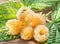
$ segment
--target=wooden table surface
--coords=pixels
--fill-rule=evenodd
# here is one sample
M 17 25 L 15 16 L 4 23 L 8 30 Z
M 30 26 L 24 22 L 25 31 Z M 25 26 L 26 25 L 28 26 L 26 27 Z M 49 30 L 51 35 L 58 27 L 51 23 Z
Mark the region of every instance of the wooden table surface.
M 19 38 L 19 39 L 12 40 L 10 41 L 0 42 L 0 44 L 41 44 L 39 43 L 34 40 L 25 41 Z

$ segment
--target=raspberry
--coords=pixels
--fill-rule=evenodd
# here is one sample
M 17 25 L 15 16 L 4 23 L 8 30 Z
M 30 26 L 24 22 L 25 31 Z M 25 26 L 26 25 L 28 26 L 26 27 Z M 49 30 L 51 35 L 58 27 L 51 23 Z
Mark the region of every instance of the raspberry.
M 39 42 L 43 42 L 47 40 L 49 36 L 49 31 L 47 27 L 43 25 L 38 25 L 34 30 L 34 39 Z
M 20 34 L 20 32 L 23 27 L 22 25 L 24 24 L 20 21 L 15 19 L 10 19 L 12 20 L 8 20 L 6 23 L 6 26 L 8 29 L 11 35 L 17 35 L 19 32 Z
M 24 28 L 21 33 L 21 38 L 25 40 L 29 40 L 33 38 L 33 28 L 29 26 L 28 26 Z

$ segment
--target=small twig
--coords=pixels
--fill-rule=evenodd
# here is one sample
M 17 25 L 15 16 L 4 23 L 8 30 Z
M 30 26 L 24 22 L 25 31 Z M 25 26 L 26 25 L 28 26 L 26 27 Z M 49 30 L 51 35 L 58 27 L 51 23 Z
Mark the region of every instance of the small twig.
M 49 14 L 53 11 L 48 12 L 45 16 L 51 15 Z
M 46 17 L 46 21 L 50 23 L 53 22 L 47 18 Z
M 42 15 L 44 18 L 46 14 L 42 14 Z
M 40 15 L 42 15 L 42 12 L 40 12 Z

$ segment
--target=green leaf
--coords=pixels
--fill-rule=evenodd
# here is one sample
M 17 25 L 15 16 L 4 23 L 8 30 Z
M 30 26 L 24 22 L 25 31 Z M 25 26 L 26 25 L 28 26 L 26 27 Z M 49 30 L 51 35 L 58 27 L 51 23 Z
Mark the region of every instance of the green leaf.
M 50 29 L 50 34 L 48 39 L 46 43 L 48 44 L 52 44 L 54 41 L 56 34 L 56 30 L 57 30 L 55 25 L 52 25 L 51 29 L 50 27 L 51 31 Z
M 60 44 L 60 32 L 58 31 L 56 31 L 56 39 L 55 43 L 58 44 Z
M 19 2 L 10 1 L 0 4 L 6 7 L 11 7 L 17 9 L 19 9 L 21 6 Z
M 0 4 L 0 41 L 5 41 L 14 39 L 19 37 L 20 36 L 16 36 L 8 35 L 7 33 L 8 31 L 2 28 L 4 25 L 5 27 L 5 25 L 7 21 L 7 20 L 16 18 L 16 13 L 20 7 L 20 3 L 11 1 L 10 1 Z
M 9 1 L 1 4 L 0 5 L 0 27 L 4 26 L 7 20 L 10 19 L 16 18 L 16 14 L 18 10 L 20 7 L 20 3 L 16 2 Z
M 23 6 L 23 8 L 26 7 L 28 7 L 41 10 L 45 9 L 46 7 L 50 7 L 56 3 L 56 1 L 59 1 L 57 0 L 20 0 L 21 6 Z
M 56 22 L 60 21 L 60 7 L 57 12 L 56 18 Z
M 54 44 L 52 43 L 56 44 L 60 44 L 60 35 L 59 37 L 60 32 L 60 0 L 59 1 L 59 2 L 57 2 L 53 10 L 52 11 L 51 17 L 53 24 L 54 25 L 51 25 L 50 29 L 49 27 L 50 31 L 50 35 L 47 41 L 47 44 Z M 49 26 L 51 24 L 50 22 Z
M 51 16 L 52 21 L 55 22 L 57 13 L 57 10 L 53 10 Z
M 52 12 L 51 17 L 52 21 L 57 22 L 59 22 L 60 20 L 60 1 L 58 2 L 57 2 L 55 7 Z
M 0 6 L 0 15 L 6 14 L 4 15 L 8 14 L 7 8 L 5 6 L 1 5 Z
M 20 37 L 18 35 L 16 36 L 9 35 L 7 32 L 8 32 L 8 30 L 1 28 L 0 29 L 0 41 L 5 41 L 15 39 Z
M 49 31 L 50 31 L 53 24 L 54 23 L 47 23 L 46 26 L 48 27 Z
M 60 7 L 60 0 L 59 1 L 57 4 L 57 9 L 59 9 Z

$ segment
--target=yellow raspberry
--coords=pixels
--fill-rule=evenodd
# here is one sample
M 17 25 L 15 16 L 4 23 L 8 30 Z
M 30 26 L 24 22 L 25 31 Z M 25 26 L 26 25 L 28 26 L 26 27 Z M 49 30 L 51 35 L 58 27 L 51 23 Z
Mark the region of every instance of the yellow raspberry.
M 46 20 L 44 16 L 42 16 L 43 14 L 40 15 L 38 12 L 38 14 L 36 13 L 34 17 L 35 19 L 35 17 L 40 19 L 40 25 L 46 25 Z
M 38 18 L 33 18 L 29 25 L 32 25 L 30 26 L 35 27 L 40 24 L 40 19 Z
M 25 16 L 23 13 L 24 9 L 20 8 L 17 13 L 17 19 L 23 21 Z
M 29 8 L 25 9 L 25 10 L 21 8 L 20 8 L 17 13 L 17 19 L 22 21 L 26 21 L 30 22 L 30 19 L 31 21 L 33 14 L 34 16 L 34 11 L 33 11 Z
M 47 40 L 49 36 L 49 30 L 46 26 L 42 25 L 38 25 L 34 30 L 34 39 L 39 42 L 43 42 Z
M 29 8 L 28 7 L 24 13 L 26 15 L 25 20 L 26 21 L 30 22 L 32 19 L 35 13 L 34 11 L 33 11 Z
M 10 19 L 12 20 L 8 20 L 6 23 L 6 27 L 8 28 L 10 34 L 12 35 L 16 35 L 20 32 L 23 27 L 22 25 L 24 24 L 20 21 L 15 19 Z
M 24 40 L 29 40 L 33 38 L 33 28 L 30 26 L 28 26 L 22 30 L 21 34 L 21 38 Z
M 29 25 L 33 26 L 31 27 L 36 27 L 38 25 L 46 25 L 46 21 L 43 16 L 42 16 L 39 14 L 35 14 L 32 19 Z

